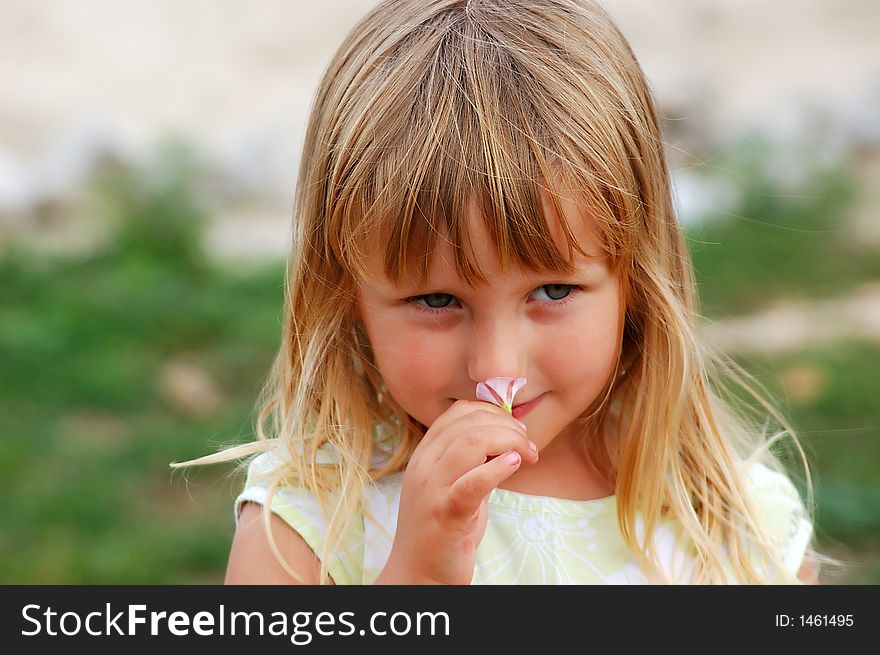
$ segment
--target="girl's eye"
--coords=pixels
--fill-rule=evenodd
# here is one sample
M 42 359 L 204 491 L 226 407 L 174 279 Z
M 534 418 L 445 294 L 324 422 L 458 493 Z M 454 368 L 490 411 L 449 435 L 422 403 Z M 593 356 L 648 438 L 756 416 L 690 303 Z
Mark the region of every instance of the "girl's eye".
M 414 304 L 417 310 L 433 313 L 445 313 L 451 310 L 450 303 L 455 297 L 450 294 L 440 293 L 433 293 L 407 298 L 406 302 Z M 543 301 L 546 305 L 561 306 L 571 302 L 574 293 L 583 290 L 582 285 L 551 284 L 538 287 L 535 291 L 544 291 L 551 300 Z

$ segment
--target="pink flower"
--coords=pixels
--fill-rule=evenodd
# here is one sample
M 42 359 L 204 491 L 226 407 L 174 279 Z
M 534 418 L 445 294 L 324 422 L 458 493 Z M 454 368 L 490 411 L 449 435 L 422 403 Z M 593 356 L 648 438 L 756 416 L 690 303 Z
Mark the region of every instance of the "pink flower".
M 527 384 L 526 378 L 492 377 L 483 382 L 477 384 L 476 393 L 478 399 L 492 403 L 504 409 L 510 414 L 512 414 L 513 401 L 517 392 Z

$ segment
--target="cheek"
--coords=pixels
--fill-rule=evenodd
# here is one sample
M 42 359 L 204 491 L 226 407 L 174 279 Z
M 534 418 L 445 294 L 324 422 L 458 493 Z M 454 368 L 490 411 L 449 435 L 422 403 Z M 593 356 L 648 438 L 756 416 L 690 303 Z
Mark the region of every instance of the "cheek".
M 544 370 L 554 372 L 556 381 L 561 385 L 570 384 L 575 387 L 601 388 L 614 370 L 618 353 L 619 328 L 618 305 L 611 298 L 593 307 L 586 307 L 583 314 L 575 316 L 555 330 L 554 338 L 544 352 L 542 366 Z
M 451 374 L 452 362 L 451 351 L 436 334 L 427 334 L 397 325 L 395 330 L 380 331 L 371 341 L 378 368 L 391 394 L 404 406 L 411 404 L 412 399 L 425 398 L 446 387 Z

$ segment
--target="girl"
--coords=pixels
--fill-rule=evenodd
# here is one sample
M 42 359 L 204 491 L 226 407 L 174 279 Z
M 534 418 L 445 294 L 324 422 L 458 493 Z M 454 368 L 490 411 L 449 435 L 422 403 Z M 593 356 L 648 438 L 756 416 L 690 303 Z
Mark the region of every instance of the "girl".
M 363 18 L 343 43 L 322 79 L 309 123 L 296 196 L 281 348 L 262 399 L 256 442 L 175 466 L 220 462 L 249 455 L 245 488 L 236 500 L 236 529 L 226 577 L 228 583 L 776 583 L 817 582 L 810 516 L 770 447 L 787 434 L 804 458 L 793 432 L 768 402 L 760 402 L 784 429 L 772 436 L 726 396 L 721 372 L 751 391 L 744 372 L 703 342 L 696 288 L 688 252 L 674 213 L 657 112 L 641 69 L 623 36 L 600 7 L 588 0 L 386 0 Z M 527 379 L 512 414 L 476 397 L 476 384 L 496 376 Z

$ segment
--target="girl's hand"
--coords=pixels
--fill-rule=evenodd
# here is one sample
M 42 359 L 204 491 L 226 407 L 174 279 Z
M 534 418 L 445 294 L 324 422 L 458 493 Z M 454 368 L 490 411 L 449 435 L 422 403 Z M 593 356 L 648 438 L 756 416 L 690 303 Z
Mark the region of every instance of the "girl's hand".
M 529 440 L 524 427 L 503 409 L 486 402 L 458 400 L 434 421 L 415 450 L 404 474 L 396 533 L 388 563 L 379 578 L 388 583 L 431 584 L 470 584 L 473 577 L 476 550 L 483 537 L 488 516 L 487 499 L 491 491 L 518 469 L 522 462 L 535 463 L 538 458 L 537 450 Z

